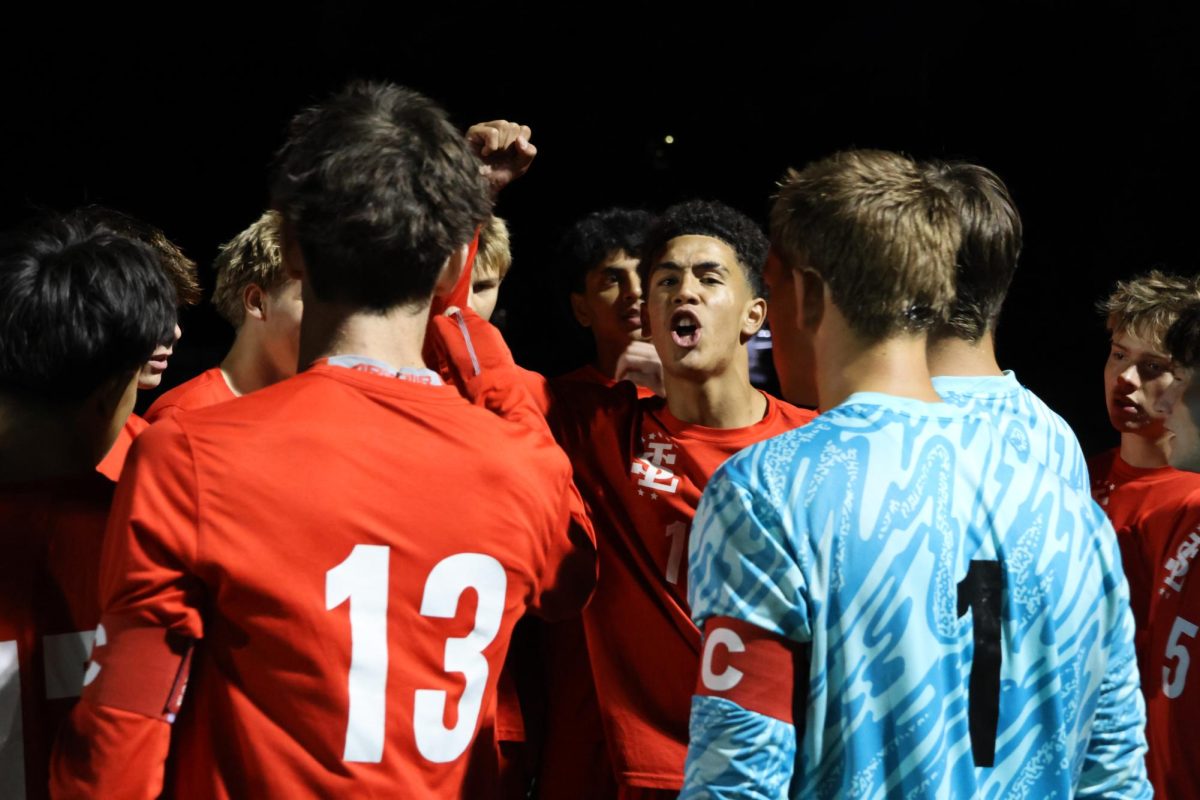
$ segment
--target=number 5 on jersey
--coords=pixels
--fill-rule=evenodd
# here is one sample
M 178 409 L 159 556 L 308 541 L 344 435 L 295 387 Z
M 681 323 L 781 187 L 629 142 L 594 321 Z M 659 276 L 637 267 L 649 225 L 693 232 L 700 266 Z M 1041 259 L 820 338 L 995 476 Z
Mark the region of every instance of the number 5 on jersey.
M 445 690 L 417 689 L 414 700 L 414 736 L 419 752 L 430 762 L 443 763 L 455 760 L 468 748 L 477 725 L 490 668 L 483 652 L 499 632 L 505 603 L 507 578 L 504 567 L 492 556 L 475 553 L 459 553 L 443 559 L 432 569 L 425 582 L 420 614 L 432 618 L 454 618 L 462 593 L 471 588 L 479 595 L 474 627 L 466 637 L 447 639 L 444 655 L 444 671 L 462 673 L 467 683 L 459 703 L 457 723 L 450 729 L 443 724 L 448 694 Z M 390 549 L 381 545 L 356 545 L 346 559 L 326 573 L 326 609 L 332 610 L 350 601 L 351 663 L 348 679 L 349 709 L 343 758 L 349 762 L 377 763 L 382 760 L 385 739 L 388 666 L 387 618 L 388 612 Z

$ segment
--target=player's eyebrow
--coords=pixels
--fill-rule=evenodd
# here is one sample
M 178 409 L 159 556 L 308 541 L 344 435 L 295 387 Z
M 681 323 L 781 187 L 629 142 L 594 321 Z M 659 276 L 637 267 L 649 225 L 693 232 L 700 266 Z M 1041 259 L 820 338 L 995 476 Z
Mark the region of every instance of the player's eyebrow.
M 666 269 L 680 271 L 687 269 L 719 270 L 724 272 L 728 272 L 728 268 L 720 262 L 714 261 L 705 261 L 699 262 L 685 266 L 669 261 L 664 261 L 655 265 L 654 269 Z

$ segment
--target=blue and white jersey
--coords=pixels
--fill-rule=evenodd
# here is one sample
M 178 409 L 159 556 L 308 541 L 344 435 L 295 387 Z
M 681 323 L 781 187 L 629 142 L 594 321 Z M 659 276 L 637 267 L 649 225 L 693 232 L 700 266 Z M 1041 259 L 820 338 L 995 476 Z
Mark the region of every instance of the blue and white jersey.
M 1006 371 L 1000 376 L 939 376 L 932 379 L 935 389 L 945 402 L 991 419 L 1019 455 L 1045 465 L 1070 485 L 1084 492 L 1090 492 L 1090 484 L 1085 457 L 1073 429 L 1064 419 L 1045 404 L 1038 396 L 1018 382 L 1013 371 Z
M 684 798 L 969 798 L 1150 797 L 1145 771 L 1144 706 L 1139 688 L 1128 593 L 1112 528 L 1087 494 L 1072 489 L 1043 465 L 1017 458 L 985 419 L 948 405 L 861 392 L 806 426 L 747 448 L 726 462 L 710 481 L 697 511 L 689 553 L 690 603 L 696 623 L 725 616 L 766 630 L 807 652 L 808 682 L 798 687 L 796 727 L 717 696 L 693 696 Z

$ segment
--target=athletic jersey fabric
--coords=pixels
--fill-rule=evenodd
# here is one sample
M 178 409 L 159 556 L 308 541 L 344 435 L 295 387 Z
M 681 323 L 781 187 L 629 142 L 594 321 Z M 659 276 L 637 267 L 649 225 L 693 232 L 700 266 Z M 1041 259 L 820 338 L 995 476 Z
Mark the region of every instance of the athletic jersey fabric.
M 815 415 L 764 394 L 767 405 L 763 420 L 740 429 L 717 429 L 684 423 L 671 414 L 663 397 L 638 398 L 634 386 L 625 381 L 608 390 L 586 384 L 556 381 L 546 390 L 552 427 L 574 465 L 576 483 L 588 504 L 597 536 L 600 577 L 594 597 L 582 615 L 609 752 L 620 784 L 639 787 L 678 790 L 682 784 L 690 697 L 699 663 L 700 633 L 692 622 L 687 601 L 687 542 L 693 514 L 707 480 L 723 461 L 746 446 L 807 423 Z
M 96 470 L 114 484 L 119 480 L 132 443 L 149 425 L 146 420 L 135 414 L 130 414 L 109 451 L 97 466 Z
M 175 387 L 161 395 L 148 409 L 145 416 L 147 422 L 151 423 L 174 416 L 181 411 L 202 408 L 232 399 L 237 397 L 227 383 L 220 368 L 214 367 Z
M 1021 463 L 985 420 L 948 405 L 860 392 L 804 428 L 751 447 L 728 461 L 710 482 L 698 512 L 689 558 L 692 609 L 699 625 L 729 617 L 792 643 L 810 673 L 797 681 L 796 727 L 708 692 L 693 699 L 685 797 L 936 797 L 941 798 L 1150 797 L 1144 766 L 1143 703 L 1138 687 L 1127 589 L 1113 532 L 1099 507 L 1040 464 Z M 762 692 L 790 689 L 797 671 L 763 681 Z M 731 649 L 727 664 L 736 669 L 738 655 Z
M 100 572 L 107 644 L 95 648 L 96 681 L 86 687 L 54 766 L 54 787 L 63 796 L 157 796 L 170 728 L 163 722 L 108 702 L 141 667 L 129 665 L 133 634 L 158 636 L 154 659 L 180 639 L 196 640 L 187 695 L 173 732 L 173 796 L 183 798 L 339 796 L 488 797 L 495 789 L 495 765 L 468 764 L 474 734 L 494 723 L 496 682 L 514 623 L 527 609 L 553 618 L 578 613 L 595 576 L 594 548 L 585 531 L 569 528 L 570 466 L 548 435 L 506 422 L 465 402 L 452 387 L 424 385 L 326 363 L 233 402 L 181 414 L 152 426 L 132 450 L 128 475 L 118 488 Z
M 1121 459 L 1118 448 L 1095 456 L 1089 464 L 1094 496 L 1115 527 L 1131 589 L 1131 602 L 1137 627 L 1136 639 L 1144 693 L 1147 705 L 1148 773 L 1158 795 L 1173 798 L 1200 798 L 1200 766 L 1192 733 L 1200 708 L 1200 689 L 1189 672 L 1192 652 L 1200 659 L 1195 626 L 1200 624 L 1200 586 L 1188 588 L 1187 579 L 1190 564 L 1200 546 L 1200 475 L 1168 467 L 1136 468 Z
M 54 737 L 82 690 L 85 667 L 100 614 L 97 585 L 98 562 L 114 484 L 102 475 L 94 473 L 73 479 L 49 480 L 0 487 L 0 671 L 0 798 L 33 800 L 48 797 L 48 770 Z
M 1018 382 L 1013 371 L 1006 371 L 1001 376 L 940 376 L 932 378 L 935 389 L 945 402 L 991 419 L 1020 457 L 1044 464 L 1070 485 L 1085 493 L 1090 486 L 1085 458 L 1075 433 L 1067 422 L 1043 402 L 1038 396 Z
M 592 364 L 587 364 L 572 371 L 564 374 L 554 379 L 555 382 L 564 381 L 573 381 L 589 383 L 610 388 L 620 382 L 606 375 Z M 638 398 L 647 398 L 656 396 L 653 390 L 635 383 Z

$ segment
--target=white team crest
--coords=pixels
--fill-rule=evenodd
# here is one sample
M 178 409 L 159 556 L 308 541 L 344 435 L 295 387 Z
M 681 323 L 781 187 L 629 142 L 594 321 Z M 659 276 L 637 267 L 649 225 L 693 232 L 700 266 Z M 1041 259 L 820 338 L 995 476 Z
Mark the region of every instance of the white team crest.
M 641 456 L 633 459 L 631 466 L 631 474 L 638 477 L 637 485 L 651 490 L 651 499 L 657 499 L 657 492 L 675 494 L 680 481 L 671 468 L 676 460 L 676 455 L 673 451 L 675 446 L 672 442 L 665 440 L 658 440 L 658 434 L 652 433 L 647 437 L 642 437 L 647 449 Z M 639 494 L 643 494 L 644 489 L 639 489 Z

